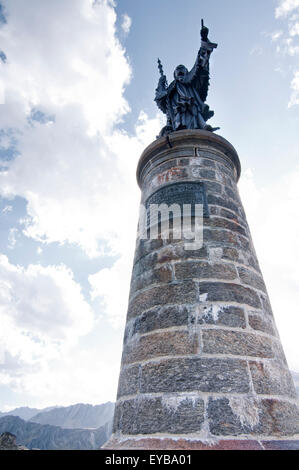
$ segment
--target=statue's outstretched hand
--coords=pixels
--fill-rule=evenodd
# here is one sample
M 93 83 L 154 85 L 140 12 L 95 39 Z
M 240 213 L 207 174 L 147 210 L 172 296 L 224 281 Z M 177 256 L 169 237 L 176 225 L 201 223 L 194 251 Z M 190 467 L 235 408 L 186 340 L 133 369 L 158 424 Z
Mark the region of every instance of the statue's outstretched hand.
M 201 23 L 201 37 L 202 41 L 207 42 L 208 42 L 208 37 L 209 29 L 205 26 L 204 25 L 204 21 L 202 18 Z
M 207 43 L 209 48 L 211 51 L 216 48 L 217 48 L 217 44 L 216 43 L 212 43 L 208 38 L 209 29 L 205 26 L 203 20 L 201 20 L 201 36 L 202 42 Z
M 201 37 L 202 41 L 207 42 L 208 42 L 208 37 L 209 29 L 205 26 L 204 25 L 201 29 Z

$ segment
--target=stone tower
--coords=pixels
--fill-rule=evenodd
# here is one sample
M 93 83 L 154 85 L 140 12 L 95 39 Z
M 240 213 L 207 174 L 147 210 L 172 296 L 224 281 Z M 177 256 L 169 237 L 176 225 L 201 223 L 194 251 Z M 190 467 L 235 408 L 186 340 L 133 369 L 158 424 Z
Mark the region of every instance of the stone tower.
M 181 130 L 156 140 L 144 150 L 138 165 L 137 177 L 145 206 L 151 201 L 182 204 L 196 199 L 199 192 L 204 207 L 203 228 L 203 247 L 186 251 L 183 238 L 137 240 L 123 348 L 122 360 L 112 436 L 105 447 L 109 449 L 245 449 L 298 448 L 299 414 L 297 397 L 275 324 L 269 300 L 236 184 L 240 175 L 240 163 L 237 153 L 230 143 L 220 136 L 204 130 Z

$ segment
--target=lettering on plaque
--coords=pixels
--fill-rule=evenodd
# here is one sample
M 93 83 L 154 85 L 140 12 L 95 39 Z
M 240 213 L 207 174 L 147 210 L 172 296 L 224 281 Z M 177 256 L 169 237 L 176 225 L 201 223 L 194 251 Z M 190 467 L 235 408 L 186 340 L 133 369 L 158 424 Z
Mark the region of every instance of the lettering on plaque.
M 147 224 L 149 227 L 150 221 L 150 206 L 154 204 L 157 205 L 165 204 L 169 207 L 174 204 L 179 205 L 182 215 L 183 213 L 183 205 L 191 205 L 191 216 L 195 217 L 195 204 L 203 204 L 203 217 L 209 217 L 209 212 L 204 183 L 202 182 L 186 182 L 182 183 L 180 182 L 167 185 L 155 191 L 147 200 L 145 204 L 147 219 Z

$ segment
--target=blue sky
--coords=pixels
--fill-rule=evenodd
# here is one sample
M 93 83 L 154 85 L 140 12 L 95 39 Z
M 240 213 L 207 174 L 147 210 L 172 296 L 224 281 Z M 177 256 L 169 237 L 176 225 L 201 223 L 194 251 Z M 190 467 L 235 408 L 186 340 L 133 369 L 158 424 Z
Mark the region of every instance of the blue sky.
M 200 21 L 203 17 L 210 30 L 210 39 L 219 44 L 211 63 L 211 84 L 207 102 L 215 112 L 211 124 L 222 127 L 218 132 L 235 146 L 241 159 L 242 175 L 239 186 L 281 337 L 290 367 L 299 372 L 299 357 L 297 344 L 299 291 L 299 227 L 298 208 L 299 190 L 298 137 L 299 71 L 298 66 L 299 0 L 212 0 L 207 1 L 151 0 L 121 0 L 117 2 L 97 0 L 29 0 L 25 2 L 2 0 L 0 14 L 0 204 L 0 410 L 21 406 L 67 405 L 78 402 L 99 403 L 115 399 L 140 196 L 135 179 L 136 164 L 143 149 L 155 138 L 164 122 L 152 99 L 159 77 L 156 60 L 159 56 L 170 82 L 175 66 L 182 63 L 191 69 L 200 44 Z

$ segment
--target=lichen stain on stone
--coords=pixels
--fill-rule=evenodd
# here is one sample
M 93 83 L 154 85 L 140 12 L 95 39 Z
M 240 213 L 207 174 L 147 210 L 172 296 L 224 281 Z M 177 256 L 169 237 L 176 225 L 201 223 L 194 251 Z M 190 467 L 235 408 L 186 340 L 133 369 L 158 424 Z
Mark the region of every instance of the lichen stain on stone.
M 218 247 L 216 248 L 209 248 L 209 257 L 210 261 L 217 261 L 221 260 L 223 253 L 223 249 Z
M 252 429 L 259 424 L 259 413 L 258 402 L 255 398 L 241 397 L 229 397 L 229 404 L 233 412 L 239 419 L 242 426 L 248 426 Z
M 162 398 L 162 406 L 174 412 L 176 412 L 183 402 L 191 402 L 193 409 L 196 405 L 197 400 L 198 402 L 198 396 L 192 395 L 185 396 L 173 395 L 171 396 L 167 395 L 163 395 Z
M 200 176 L 200 170 L 203 169 L 199 166 L 194 166 L 192 167 L 191 168 L 191 175 L 195 178 L 199 178 Z
M 208 293 L 202 293 L 204 294 L 200 294 L 199 297 L 199 302 L 203 302 L 207 301 L 208 295 Z
M 198 155 L 195 157 L 193 157 L 189 159 L 189 164 L 190 166 L 194 165 L 197 166 L 201 166 L 202 162 L 199 160 Z M 194 147 L 194 151 L 197 152 L 198 152 L 198 148 Z
M 224 310 L 224 307 L 216 304 L 214 304 L 204 308 L 201 316 L 206 319 L 210 317 L 212 317 L 214 323 L 218 322 L 219 316 Z
M 189 338 L 191 338 L 195 336 L 198 332 L 198 320 L 200 312 L 200 308 L 197 304 L 190 312 L 188 316 L 188 328 Z

